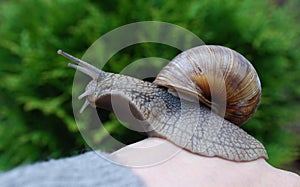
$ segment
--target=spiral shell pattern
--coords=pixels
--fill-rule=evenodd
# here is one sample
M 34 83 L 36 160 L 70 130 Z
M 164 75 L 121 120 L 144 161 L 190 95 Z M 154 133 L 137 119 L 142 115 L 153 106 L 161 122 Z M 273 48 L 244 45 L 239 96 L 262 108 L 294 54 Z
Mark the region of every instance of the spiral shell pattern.
M 237 52 L 226 47 L 210 45 L 203 45 L 188 50 L 181 53 L 177 56 L 166 66 L 161 70 L 154 82 L 157 85 L 167 87 L 171 93 L 177 94 L 180 98 L 191 98 L 195 96 L 208 107 L 209 107 L 216 113 L 220 115 L 229 121 L 239 126 L 245 123 L 255 112 L 259 104 L 261 96 L 261 86 L 259 78 L 253 66 L 247 59 Z

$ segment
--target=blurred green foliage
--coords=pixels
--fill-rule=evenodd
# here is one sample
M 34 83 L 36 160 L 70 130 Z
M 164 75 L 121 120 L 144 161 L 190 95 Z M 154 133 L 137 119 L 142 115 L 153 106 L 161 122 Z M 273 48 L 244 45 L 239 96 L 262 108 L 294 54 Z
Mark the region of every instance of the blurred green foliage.
M 94 41 L 107 32 L 122 25 L 138 21 L 154 20 L 167 22 L 179 25 L 191 31 L 197 35 L 207 44 L 224 45 L 236 50 L 245 56 L 252 62 L 261 78 L 263 90 L 261 106 L 253 118 L 243 127 L 251 134 L 260 140 L 266 147 L 270 157 L 269 161 L 272 165 L 283 168 L 290 163 L 298 158 L 300 142 L 299 135 L 299 125 L 300 118 L 297 114 L 299 110 L 300 92 L 300 54 L 298 49 L 300 42 L 299 2 L 295 1 L 279 6 L 270 1 L 234 0 L 226 1 L 222 0 L 162 1 L 154 0 L 146 1 L 138 0 L 134 2 L 127 0 L 120 1 L 62 0 L 12 0 L 0 2 L 0 73 L 1 77 L 0 92 L 0 169 L 5 170 L 18 165 L 49 158 L 67 156 L 86 150 L 87 146 L 81 136 L 73 119 L 71 104 L 71 95 L 74 70 L 66 68 L 67 61 L 56 54 L 58 48 L 64 49 L 76 56 L 80 56 Z M 151 44 L 139 44 L 124 50 L 110 60 L 110 65 L 105 67 L 107 71 L 118 72 L 124 67 L 135 59 L 154 56 L 171 59 L 177 53 L 170 47 Z M 107 127 L 112 133 L 128 143 L 136 141 L 138 136 L 134 135 L 123 128 L 117 127 L 119 123 L 112 114 L 105 113 L 102 117 Z M 99 141 L 105 138 L 100 136 Z

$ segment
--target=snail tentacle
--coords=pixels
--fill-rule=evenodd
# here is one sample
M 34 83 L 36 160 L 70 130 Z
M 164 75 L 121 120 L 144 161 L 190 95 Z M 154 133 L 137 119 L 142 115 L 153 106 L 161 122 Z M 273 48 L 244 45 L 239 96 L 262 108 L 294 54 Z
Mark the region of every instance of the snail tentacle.
M 81 94 L 78 98 L 80 100 L 85 97 L 94 93 L 94 91 L 92 90 L 86 90 L 85 92 Z
M 81 113 L 87 108 L 88 105 L 89 107 L 89 103 L 90 104 L 88 100 L 86 99 L 80 110 L 80 114 Z
M 69 54 L 61 50 L 58 50 L 57 53 L 65 57 L 78 64 L 78 66 L 77 66 L 73 64 L 68 64 L 68 66 L 78 70 L 91 77 L 94 79 L 100 78 L 101 79 L 105 78 L 107 76 L 105 72 L 88 63 Z

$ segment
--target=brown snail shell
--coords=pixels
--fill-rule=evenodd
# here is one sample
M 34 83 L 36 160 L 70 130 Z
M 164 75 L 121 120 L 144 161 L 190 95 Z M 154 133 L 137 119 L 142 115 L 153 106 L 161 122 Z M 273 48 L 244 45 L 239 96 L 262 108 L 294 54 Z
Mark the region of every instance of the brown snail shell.
M 225 111 L 225 119 L 237 125 L 242 125 L 253 115 L 257 108 L 261 97 L 261 86 L 259 78 L 254 68 L 249 61 L 237 52 L 226 47 L 209 45 L 205 45 L 196 47 L 183 52 L 174 58 L 168 65 L 164 67 L 155 79 L 154 84 L 161 86 L 167 87 L 172 94 L 178 92 L 193 96 L 197 95 L 200 101 L 217 113 L 218 114 L 223 112 L 221 111 L 222 105 Z

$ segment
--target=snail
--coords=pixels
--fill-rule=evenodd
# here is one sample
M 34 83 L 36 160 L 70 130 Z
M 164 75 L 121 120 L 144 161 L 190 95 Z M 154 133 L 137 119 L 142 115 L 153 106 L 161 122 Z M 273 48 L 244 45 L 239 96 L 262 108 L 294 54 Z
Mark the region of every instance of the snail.
M 82 112 L 88 105 L 113 110 L 122 99 L 128 102 L 130 111 L 136 119 L 151 129 L 154 135 L 165 138 L 177 145 L 193 153 L 209 157 L 219 157 L 234 161 L 249 161 L 261 158 L 268 159 L 267 153 L 264 147 L 260 142 L 239 127 L 250 118 L 256 110 L 259 104 L 261 96 L 261 87 L 259 77 L 250 62 L 239 53 L 226 47 L 211 45 L 204 45 L 189 49 L 179 54 L 162 69 L 153 83 L 122 75 L 102 71 L 91 65 L 60 50 L 57 52 L 79 65 L 69 63 L 68 66 L 76 69 L 89 76 L 93 79 L 87 85 L 84 93 L 80 95 L 78 99 L 87 98 L 80 112 Z M 114 99 L 119 99 L 113 105 Z

